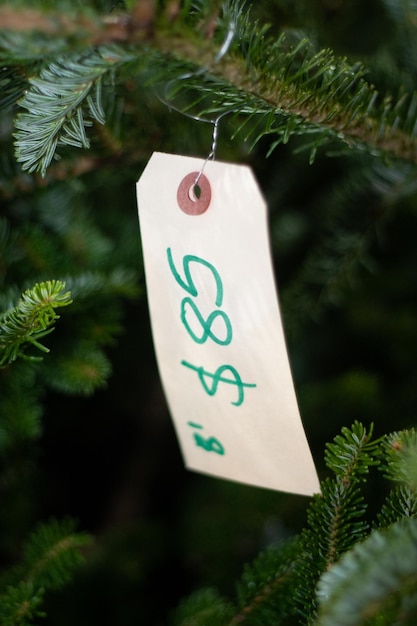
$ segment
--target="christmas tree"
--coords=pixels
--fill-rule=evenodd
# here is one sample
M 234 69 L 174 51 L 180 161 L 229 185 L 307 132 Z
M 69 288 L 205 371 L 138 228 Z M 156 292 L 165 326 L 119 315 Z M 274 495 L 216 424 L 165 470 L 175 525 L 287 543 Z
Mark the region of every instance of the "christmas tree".
M 0 622 L 3 626 L 124 624 L 227 625 L 314 624 L 318 626 L 415 624 L 417 613 L 417 440 L 415 432 L 416 371 L 415 268 L 417 107 L 416 84 L 416 4 L 411 0 L 334 1 L 326 0 L 191 1 L 17 0 L 0 3 L 0 313 Z M 135 193 L 136 182 L 154 150 L 251 165 L 268 204 L 272 250 L 292 370 L 302 416 L 321 480 L 322 493 L 309 499 L 187 473 L 183 467 L 157 372 L 148 316 Z

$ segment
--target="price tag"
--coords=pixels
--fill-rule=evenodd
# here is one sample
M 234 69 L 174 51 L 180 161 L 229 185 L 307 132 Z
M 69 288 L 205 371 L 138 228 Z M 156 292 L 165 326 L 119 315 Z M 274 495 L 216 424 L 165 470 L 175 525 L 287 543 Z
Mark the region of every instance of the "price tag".
M 196 188 L 195 183 L 203 162 L 199 159 L 154 152 L 137 185 L 137 192 L 148 299 L 155 349 L 162 382 L 186 466 L 199 472 L 252 485 L 307 495 L 311 495 L 320 491 L 318 478 L 299 414 L 282 327 L 269 249 L 266 207 L 251 171 L 247 166 L 208 161 Z

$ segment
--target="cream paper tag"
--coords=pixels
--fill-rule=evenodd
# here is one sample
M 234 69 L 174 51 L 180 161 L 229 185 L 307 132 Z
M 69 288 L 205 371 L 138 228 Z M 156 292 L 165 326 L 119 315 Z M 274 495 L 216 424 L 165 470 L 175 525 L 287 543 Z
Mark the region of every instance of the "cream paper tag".
M 204 162 L 199 159 L 154 152 L 137 185 L 137 192 L 148 299 L 155 349 L 162 382 L 186 466 L 201 473 L 262 487 L 306 495 L 311 495 L 320 491 L 318 478 L 299 414 L 281 322 L 270 255 L 266 207 L 250 168 L 244 166 L 209 161 L 198 181 L 199 190 L 194 191 L 194 184 Z

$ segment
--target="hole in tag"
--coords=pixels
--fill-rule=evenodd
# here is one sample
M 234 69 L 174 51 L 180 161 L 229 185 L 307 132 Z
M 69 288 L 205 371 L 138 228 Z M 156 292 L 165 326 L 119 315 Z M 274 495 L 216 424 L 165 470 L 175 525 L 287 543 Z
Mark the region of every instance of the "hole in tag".
M 195 182 L 198 176 L 198 172 L 193 172 L 184 177 L 179 186 L 177 193 L 177 201 L 179 206 L 182 211 L 189 215 L 200 215 L 206 211 L 211 201 L 211 189 L 210 184 L 207 178 L 204 174 L 200 174 L 197 185 Z
M 191 185 L 188 192 L 188 196 L 193 203 L 198 202 L 201 196 L 202 190 L 201 192 L 201 188 L 198 183 L 193 185 Z

